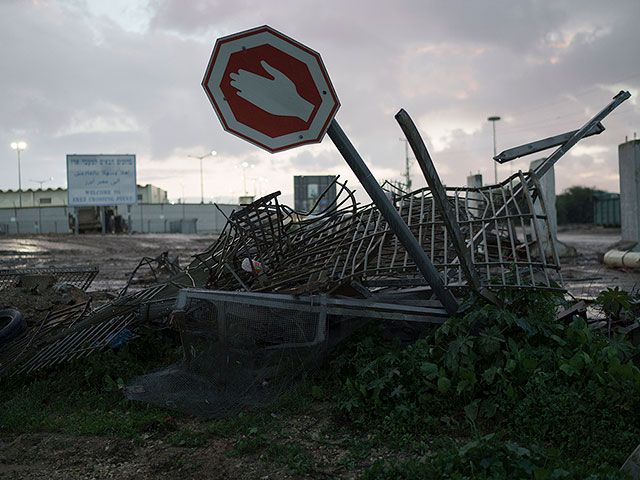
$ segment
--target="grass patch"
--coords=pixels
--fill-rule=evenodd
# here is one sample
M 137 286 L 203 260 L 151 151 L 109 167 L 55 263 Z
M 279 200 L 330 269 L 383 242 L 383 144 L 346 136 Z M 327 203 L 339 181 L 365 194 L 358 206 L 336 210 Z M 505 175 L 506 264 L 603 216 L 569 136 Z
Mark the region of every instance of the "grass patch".
M 121 390 L 124 380 L 179 359 L 180 353 L 171 339 L 153 332 L 142 332 L 142 338 L 123 346 L 117 350 L 109 350 L 57 369 L 38 372 L 30 375 L 4 379 L 0 384 L 0 433 L 11 434 L 46 431 L 80 435 L 112 435 L 124 438 L 135 438 L 143 433 L 153 431 L 161 427 L 167 417 L 176 414 L 167 410 L 128 400 L 122 394 Z

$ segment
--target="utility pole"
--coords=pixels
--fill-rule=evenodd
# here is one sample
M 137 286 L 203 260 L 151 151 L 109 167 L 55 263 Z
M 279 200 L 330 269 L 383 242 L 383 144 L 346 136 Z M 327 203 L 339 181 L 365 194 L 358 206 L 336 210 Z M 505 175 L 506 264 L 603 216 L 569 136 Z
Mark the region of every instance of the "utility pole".
M 501 117 L 497 116 L 491 116 L 486 119 L 491 122 L 492 122 L 493 128 L 493 154 L 494 158 L 497 154 L 496 147 L 496 130 L 495 123 L 501 119 Z M 496 161 L 492 159 L 494 163 L 494 177 L 495 181 L 494 184 L 498 184 L 498 176 L 497 163 Z
M 21 209 L 22 207 L 22 200 L 21 177 L 20 154 L 20 152 L 28 146 L 23 140 L 18 142 L 13 142 L 10 144 L 11 148 L 17 151 L 18 167 L 18 179 L 19 203 Z
M 411 185 L 412 185 L 410 173 L 409 145 L 408 140 L 404 138 L 399 138 L 399 140 L 405 143 L 405 181 L 407 192 L 411 192 Z

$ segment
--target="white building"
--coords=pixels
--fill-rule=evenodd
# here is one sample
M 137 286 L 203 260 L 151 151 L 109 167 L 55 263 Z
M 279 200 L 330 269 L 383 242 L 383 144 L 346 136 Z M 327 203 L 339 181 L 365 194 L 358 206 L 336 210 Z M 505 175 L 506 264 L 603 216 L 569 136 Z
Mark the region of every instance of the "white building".
M 38 207 L 61 206 L 67 206 L 67 188 L 46 189 L 10 190 L 4 191 L 0 190 L 0 208 Z M 149 204 L 169 204 L 167 191 L 147 183 L 145 186 L 137 185 L 137 199 L 138 203 Z

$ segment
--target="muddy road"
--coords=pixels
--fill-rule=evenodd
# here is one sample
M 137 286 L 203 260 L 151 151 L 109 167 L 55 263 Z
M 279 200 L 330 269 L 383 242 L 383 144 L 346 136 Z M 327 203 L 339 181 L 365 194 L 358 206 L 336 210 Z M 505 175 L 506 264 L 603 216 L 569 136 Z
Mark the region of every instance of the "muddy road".
M 562 267 L 562 273 L 566 288 L 574 296 L 587 299 L 597 296 L 599 292 L 609 287 L 617 287 L 631 292 L 640 290 L 640 271 L 626 268 L 613 268 L 605 266 L 602 262 L 602 258 L 605 252 L 621 239 L 620 230 L 597 227 L 589 228 L 567 230 L 558 232 L 558 240 L 576 249 L 578 256 L 560 259 Z
M 216 236 L 210 235 L 164 234 L 103 235 L 81 235 L 77 237 L 70 235 L 52 235 L 12 236 L 0 237 L 0 269 L 21 268 L 65 267 L 84 267 L 97 266 L 101 270 L 88 291 L 111 291 L 116 292 L 124 286 L 130 274 L 143 257 L 156 257 L 166 251 L 172 256 L 177 255 L 181 266 L 187 265 L 191 260 L 192 255 L 205 249 L 215 241 Z M 139 271 L 144 273 L 144 268 Z

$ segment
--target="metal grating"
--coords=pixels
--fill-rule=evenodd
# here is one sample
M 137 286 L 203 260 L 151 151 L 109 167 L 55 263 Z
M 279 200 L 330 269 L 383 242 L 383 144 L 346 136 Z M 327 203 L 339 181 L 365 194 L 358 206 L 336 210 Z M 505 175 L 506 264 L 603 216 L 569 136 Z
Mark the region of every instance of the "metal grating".
M 356 280 L 364 285 L 399 286 L 424 285 L 424 280 L 414 263 L 375 206 L 356 207 L 354 203 L 319 216 L 305 218 L 290 214 L 270 202 L 252 205 L 252 210 L 231 218 L 211 257 L 207 287 L 212 289 L 305 294 L 321 291 L 330 292 L 341 285 Z M 559 263 L 552 240 L 548 235 L 549 227 L 544 205 L 538 194 L 539 188 L 534 174 L 519 172 L 498 185 L 476 188 L 467 187 L 446 189 L 448 201 L 454 212 L 473 266 L 478 272 L 482 285 L 491 288 L 540 288 L 561 290 L 563 286 Z M 425 188 L 395 198 L 395 206 L 439 272 L 447 287 L 469 288 L 451 236 L 429 188 Z
M 0 290 L 18 285 L 21 276 L 26 275 L 49 275 L 55 277 L 57 283 L 64 284 L 69 284 L 84 291 L 89 287 L 99 272 L 99 267 L 95 266 L 93 267 L 61 267 L 39 268 L 15 269 L 4 269 L 0 270 Z
M 21 337 L 0 350 L 0 376 L 30 373 L 42 369 L 83 358 L 93 353 L 104 349 L 126 328 L 130 327 L 136 323 L 137 315 L 133 312 L 117 316 L 112 316 L 101 322 L 88 323 L 90 301 L 62 309 L 48 314 L 40 324 L 32 327 Z

